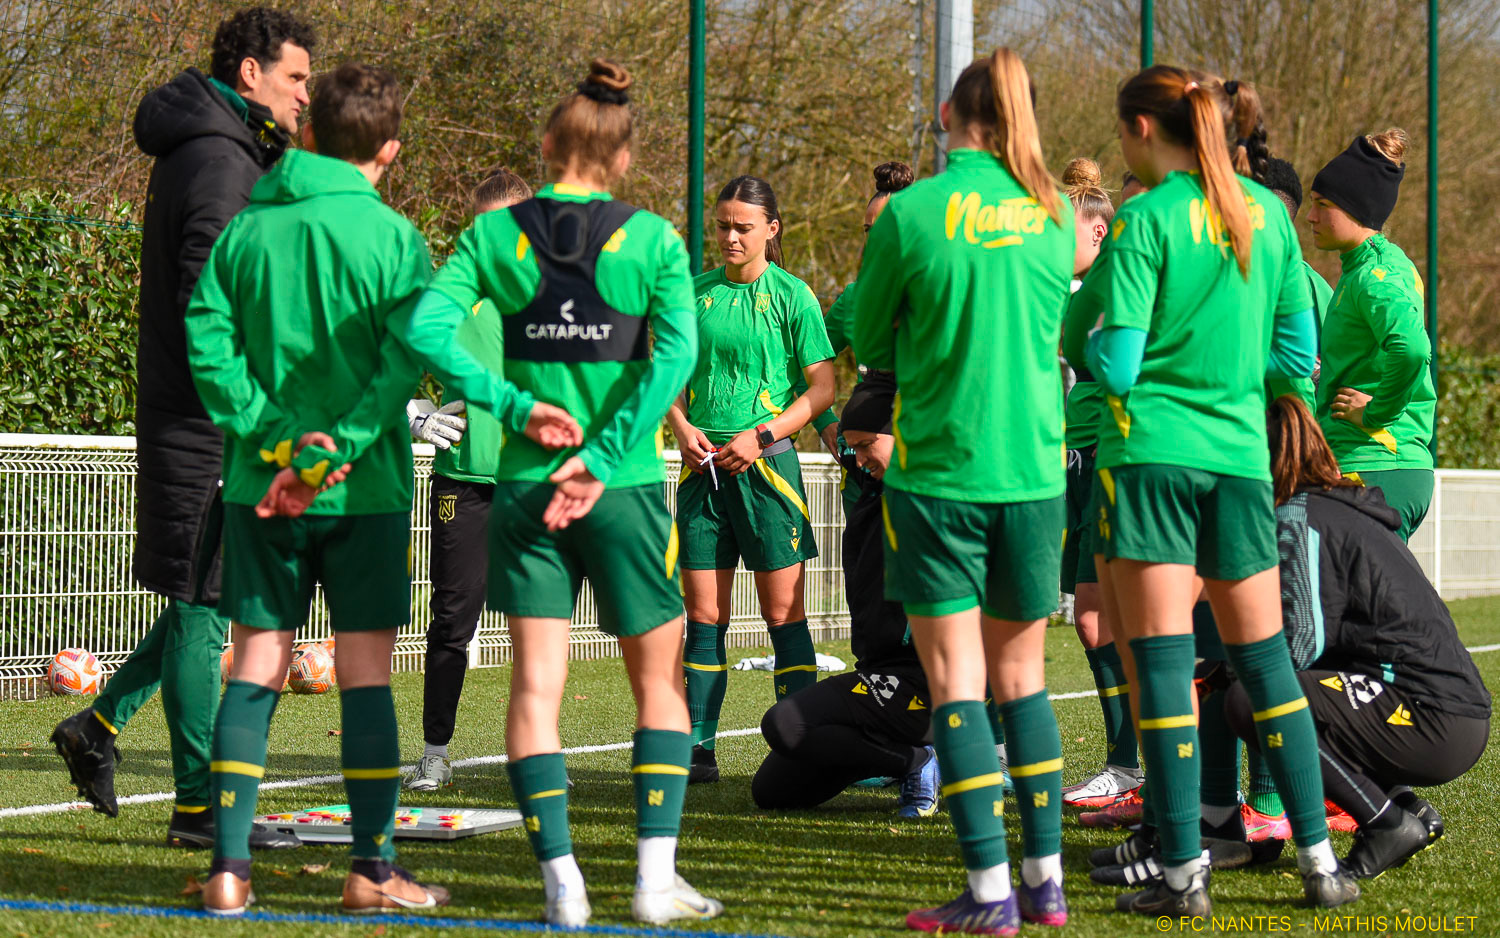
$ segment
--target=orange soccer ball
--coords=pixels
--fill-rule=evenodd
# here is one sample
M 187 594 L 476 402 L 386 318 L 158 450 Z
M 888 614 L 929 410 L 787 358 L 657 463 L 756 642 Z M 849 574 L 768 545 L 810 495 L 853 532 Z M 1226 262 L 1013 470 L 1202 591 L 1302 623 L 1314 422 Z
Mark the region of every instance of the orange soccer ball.
M 335 678 L 333 658 L 321 644 L 308 644 L 299 647 L 294 653 L 289 672 L 289 686 L 295 692 L 301 694 L 319 694 L 326 693 L 334 686 Z
M 54 694 L 72 696 L 97 694 L 100 689 L 103 673 L 101 665 L 93 654 L 83 648 L 68 648 L 57 653 L 48 665 L 47 684 Z

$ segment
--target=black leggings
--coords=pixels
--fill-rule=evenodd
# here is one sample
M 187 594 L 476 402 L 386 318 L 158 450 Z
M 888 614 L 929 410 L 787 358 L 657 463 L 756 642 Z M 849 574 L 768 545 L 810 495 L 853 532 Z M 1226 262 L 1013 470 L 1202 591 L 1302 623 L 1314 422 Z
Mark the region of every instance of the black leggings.
M 810 808 L 829 800 L 859 779 L 878 776 L 900 777 L 922 766 L 929 756 L 923 747 L 930 738 L 930 702 L 920 669 L 900 668 L 881 674 L 857 671 L 832 676 L 777 703 L 763 716 L 761 731 L 772 750 L 752 780 L 752 796 L 758 807 L 770 809 Z
M 430 522 L 431 526 L 431 620 L 426 634 L 427 650 L 424 672 L 423 727 L 424 742 L 444 746 L 451 740 L 468 661 L 467 647 L 474 638 L 485 603 L 488 564 L 487 529 L 494 486 L 451 479 L 436 473 L 431 476 Z
M 1363 826 L 1376 819 L 1395 790 L 1408 785 L 1429 786 L 1444 784 L 1462 775 L 1477 762 L 1488 741 L 1489 720 L 1457 716 L 1416 704 L 1395 687 L 1364 674 L 1313 669 L 1297 674 L 1315 721 L 1325 796 Z M 1244 688 L 1237 683 L 1229 689 L 1224 711 L 1232 729 L 1254 749 L 1259 747 L 1251 706 Z

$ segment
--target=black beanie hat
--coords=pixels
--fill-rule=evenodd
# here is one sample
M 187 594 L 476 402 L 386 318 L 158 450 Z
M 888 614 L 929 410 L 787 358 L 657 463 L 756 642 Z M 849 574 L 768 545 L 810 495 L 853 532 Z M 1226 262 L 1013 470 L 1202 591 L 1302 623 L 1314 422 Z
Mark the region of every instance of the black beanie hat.
M 896 387 L 893 376 L 890 372 L 871 371 L 853 391 L 840 416 L 840 429 L 866 432 L 890 434 L 892 430 L 891 421 Z
M 1311 188 L 1317 194 L 1345 211 L 1362 226 L 1377 230 L 1382 228 L 1395 207 L 1405 168 L 1405 163 L 1398 165 L 1387 158 L 1363 136 L 1357 136 L 1345 150 L 1331 161 L 1316 175 Z

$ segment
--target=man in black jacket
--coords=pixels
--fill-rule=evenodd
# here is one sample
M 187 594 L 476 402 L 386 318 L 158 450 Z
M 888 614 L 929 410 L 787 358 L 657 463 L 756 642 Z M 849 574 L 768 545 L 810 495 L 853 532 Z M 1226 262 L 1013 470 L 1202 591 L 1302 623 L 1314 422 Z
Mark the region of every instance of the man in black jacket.
M 306 86 L 315 38 L 311 26 L 289 13 L 257 7 L 240 11 L 220 24 L 213 41 L 211 76 L 191 67 L 144 97 L 135 115 L 134 134 L 140 148 L 155 159 L 148 188 L 140 262 L 137 433 L 137 538 L 133 568 L 141 585 L 167 598 L 166 608 L 93 705 L 58 725 L 52 738 L 80 793 L 102 814 L 118 815 L 112 776 L 120 756 L 114 738 L 159 685 L 169 731 L 177 801 L 167 830 L 169 845 L 212 846 L 209 771 L 210 747 L 219 694 L 219 657 L 228 624 L 218 613 L 221 506 L 219 495 L 222 437 L 201 406 L 187 366 L 184 314 L 202 268 L 219 233 L 248 202 L 252 187 L 283 153 L 309 100 Z M 296 847 L 296 838 L 261 829 L 252 838 L 253 847 Z
M 821 681 L 778 702 L 762 718 L 761 731 L 771 750 L 752 781 L 752 796 L 759 807 L 773 809 L 809 808 L 827 801 L 859 779 L 884 776 L 902 779 L 899 814 L 906 817 L 929 816 L 937 810 L 937 761 L 930 744 L 930 699 L 925 674 L 910 638 L 903 606 L 884 599 L 884 532 L 881 478 L 892 448 L 891 417 L 895 387 L 888 373 L 871 372 L 853 393 L 841 416 L 840 429 L 859 460 L 850 473 L 872 469 L 848 515 L 843 542 L 845 588 L 851 623 L 851 647 L 856 659 L 856 669 Z

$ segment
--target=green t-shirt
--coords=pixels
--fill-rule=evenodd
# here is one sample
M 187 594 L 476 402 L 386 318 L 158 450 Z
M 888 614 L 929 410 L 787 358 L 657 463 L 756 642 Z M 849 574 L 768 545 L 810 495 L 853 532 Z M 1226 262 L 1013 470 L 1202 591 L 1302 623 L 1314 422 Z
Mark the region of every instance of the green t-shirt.
M 1083 378 L 1085 371 L 1080 374 L 1065 398 L 1065 442 L 1068 449 L 1084 449 L 1095 445 L 1098 440 L 1098 427 L 1105 410 L 1103 387 L 1096 381 Z M 1070 331 L 1077 329 L 1085 339 L 1087 332 L 1102 311 L 1098 295 L 1099 277 L 1090 284 L 1086 273 L 1084 279 L 1072 293 L 1065 316 L 1064 339 L 1066 345 Z
M 844 349 L 850 347 L 850 332 L 855 282 L 850 282 L 830 307 L 825 317 L 825 328 L 831 348 L 835 356 L 841 354 Z
M 242 505 L 258 504 L 278 469 L 291 463 L 291 450 L 306 431 L 330 433 L 339 458 L 354 465 L 346 481 L 318 495 L 307 511 L 313 515 L 355 515 L 410 511 L 413 493 L 412 455 L 404 408 L 422 373 L 404 342 L 404 329 L 432 271 L 426 242 L 412 224 L 385 205 L 365 176 L 350 163 L 294 149 L 254 186 L 248 207 L 233 219 L 216 242 L 185 315 L 189 363 L 205 410 L 226 435 L 222 470 L 224 502 Z
M 1423 283 L 1415 267 L 1399 248 L 1377 233 L 1342 257 L 1342 270 L 1322 333 L 1322 367 L 1318 390 L 1317 414 L 1324 434 L 1344 471 L 1418 468 L 1433 469 L 1432 440 L 1436 398 L 1430 370 L 1431 344 L 1425 331 Z M 1330 408 L 1335 395 L 1346 386 L 1373 396 L 1363 416 L 1367 431 L 1347 421 L 1333 419 Z
M 648 317 L 654 340 L 651 358 L 638 361 L 559 362 L 505 359 L 505 378 L 540 401 L 564 407 L 582 426 L 584 442 L 581 450 L 548 451 L 520 433 L 503 435 L 497 481 L 544 481 L 565 459 L 577 452 L 594 475 L 613 489 L 664 481 L 665 470 L 661 455 L 661 419 L 687 378 L 687 372 L 696 353 L 688 256 L 681 238 L 664 218 L 639 210 L 614 232 L 599 256 L 594 277 L 602 299 L 621 314 Z M 502 319 L 526 308 L 537 293 L 541 276 L 533 250 L 508 208 L 481 214 L 459 239 L 456 251 L 434 279 L 431 287 L 456 304 L 455 315 L 465 315 L 483 298 L 493 302 Z M 536 198 L 581 203 L 611 196 L 571 186 L 548 185 Z M 415 337 L 413 343 L 440 367 L 453 351 Z
M 1131 464 L 1164 464 L 1269 482 L 1269 458 L 1265 426 L 1265 383 L 1274 316 L 1295 315 L 1313 308 L 1297 240 L 1286 211 L 1271 192 L 1253 181 L 1236 176 L 1245 193 L 1253 234 L 1249 275 L 1242 276 L 1222 221 L 1212 217 L 1196 173 L 1173 172 L 1158 186 L 1124 204 L 1111 225 L 1111 246 L 1099 259 L 1105 326 L 1145 330 L 1147 338 L 1139 379 L 1124 399 L 1105 395 L 1111 418 L 1101 422 L 1097 464 L 1101 469 Z
M 805 367 L 834 357 L 817 298 L 805 283 L 773 263 L 753 283 L 741 284 L 728 280 L 723 267 L 700 274 L 693 280 L 700 350 L 688 387 L 688 423 L 701 430 L 714 445 L 727 442 L 737 434 L 777 417 L 802 393 L 799 389 Z
M 1017 502 L 1057 497 L 1065 488 L 1063 407 L 1057 350 L 1064 309 L 1068 299 L 1075 249 L 1071 203 L 1060 193 L 1062 225 L 1058 225 L 991 153 L 959 148 L 950 152 L 947 170 L 895 194 L 870 231 L 858 280 L 853 331 L 855 357 L 873 368 L 894 370 L 899 390 L 893 416 L 896 457 L 884 476 L 885 485 L 907 492 L 972 503 Z
M 465 413 L 467 424 L 462 440 L 447 449 L 438 449 L 435 454 L 433 468 L 435 472 L 448 478 L 475 483 L 494 483 L 503 437 L 501 424 L 494 416 L 478 406 L 466 406 Z M 498 311 L 488 299 L 477 302 L 470 310 L 471 314 L 456 331 L 456 337 L 479 362 L 499 376 L 504 374 L 503 325 Z M 446 398 L 458 399 L 456 394 L 445 394 Z

